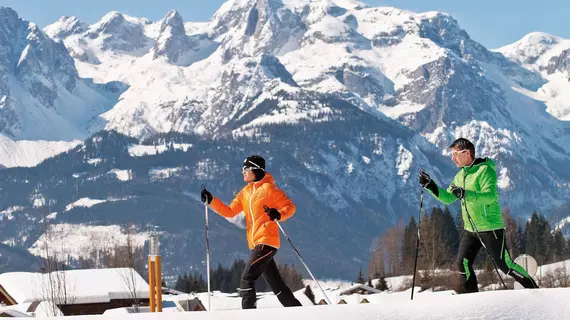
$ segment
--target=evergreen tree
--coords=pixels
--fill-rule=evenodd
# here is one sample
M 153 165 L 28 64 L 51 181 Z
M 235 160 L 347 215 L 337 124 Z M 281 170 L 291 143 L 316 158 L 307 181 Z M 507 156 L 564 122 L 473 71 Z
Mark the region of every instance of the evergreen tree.
M 544 245 L 546 256 L 547 258 L 546 263 L 550 263 L 554 262 L 554 239 L 552 235 L 552 231 L 551 227 L 549 223 L 543 215 L 542 217 L 543 221 L 542 222 L 542 240 Z
M 233 264 L 232 265 L 230 274 L 231 274 L 230 288 L 232 288 L 227 292 L 236 292 L 240 286 L 241 280 L 241 275 L 245 266 L 245 261 L 241 260 L 234 260 Z
M 454 261 L 455 255 L 458 250 L 459 246 L 459 231 L 455 223 L 455 221 L 447 205 L 443 211 L 442 224 L 442 231 L 444 236 L 444 240 L 445 244 L 448 249 L 448 256 L 446 262 L 451 263 Z
M 378 282 L 375 287 L 377 289 L 381 291 L 385 291 L 388 290 L 387 281 L 386 283 L 385 277 L 380 277 Z
M 183 290 L 180 290 L 187 293 L 189 293 L 191 292 L 190 277 L 187 273 L 185 273 L 183 279 Z
M 203 292 L 207 292 L 207 284 L 205 280 L 202 275 L 201 273 L 200 275 L 199 273 L 197 283 L 198 281 L 198 287 L 197 285 L 198 290 L 196 291 Z
M 519 223 L 518 226 L 518 232 L 517 232 L 519 240 L 520 246 L 519 250 L 519 254 L 525 252 L 526 252 L 525 241 L 525 233 L 522 228 L 522 223 Z
M 188 282 L 189 292 L 205 292 L 207 289 L 207 285 L 204 280 L 202 275 L 197 273 L 198 272 L 194 272 L 194 274 L 190 276 L 189 275 Z
M 296 291 L 303 288 L 304 284 L 302 275 L 297 271 L 294 265 L 293 265 L 291 270 L 292 270 L 293 275 L 292 276 L 292 282 L 289 284 L 288 285 L 292 291 Z
M 566 241 L 560 229 L 558 229 L 554 232 L 552 242 L 552 249 L 553 261 L 551 262 L 557 262 L 562 260 L 566 251 Z
M 433 225 L 433 230 L 436 231 L 439 242 L 445 249 L 445 255 L 447 255 L 448 247 L 448 241 L 449 243 L 448 236 L 444 230 L 444 214 L 442 209 L 438 207 L 433 207 L 431 211 L 431 215 L 426 219 L 426 223 L 429 220 Z
M 174 289 L 178 291 L 185 292 L 184 283 L 183 279 L 181 275 L 178 275 L 176 283 Z M 188 293 L 187 291 L 186 293 Z
M 526 223 L 525 234 L 525 253 L 526 253 L 534 257 L 539 265 L 545 264 L 551 262 L 552 258 L 552 238 L 550 225 L 543 215 L 539 215 L 534 211 L 530 220 Z
M 223 290 L 225 270 L 220 262 L 215 270 L 211 270 L 211 289 L 214 290 L 219 290 L 223 292 L 228 292 Z
M 459 210 L 455 217 L 455 222 L 458 232 L 461 233 L 464 231 L 464 224 L 462 216 L 462 214 L 461 210 Z
M 358 276 L 356 282 L 362 284 L 366 283 L 365 282 L 365 281 L 363 277 L 362 268 L 360 268 L 359 271 Z
M 230 293 L 237 292 L 241 284 L 241 276 L 245 266 L 245 261 L 241 260 L 234 260 L 232 266 L 226 269 L 220 263 L 216 269 L 210 270 L 211 284 L 211 290 L 219 290 L 223 292 Z M 183 276 L 178 276 L 175 289 L 187 293 L 194 292 L 205 292 L 207 289 L 207 284 L 202 274 L 195 272 L 189 275 L 186 272 Z M 294 291 L 304 288 L 303 279 L 301 275 L 295 268 L 295 266 L 282 265 L 278 265 L 279 270 L 286 284 Z M 255 284 L 257 292 L 266 292 L 271 289 L 263 277 L 259 277 Z
M 408 274 L 412 272 L 415 257 L 415 253 L 417 244 L 417 227 L 416 222 L 414 217 L 411 217 L 409 222 L 404 231 L 403 241 L 402 248 L 402 266 L 404 274 Z
M 236 292 L 237 289 L 238 288 L 232 285 L 233 278 L 232 271 L 232 267 L 230 267 L 226 269 L 224 268 L 222 269 L 223 275 L 222 279 L 223 279 L 221 288 L 222 292 L 233 293 L 231 292 Z M 241 279 L 241 275 L 240 273 L 240 277 Z
M 306 285 L 304 292 L 304 293 L 314 305 L 316 305 L 315 298 L 315 296 L 310 286 L 311 285 Z
M 508 207 L 504 207 L 502 211 L 503 219 L 505 224 L 507 245 L 509 249 L 510 255 L 513 259 L 519 255 L 523 252 L 522 245 L 523 235 L 521 234 L 522 230 L 515 220 L 513 218 Z

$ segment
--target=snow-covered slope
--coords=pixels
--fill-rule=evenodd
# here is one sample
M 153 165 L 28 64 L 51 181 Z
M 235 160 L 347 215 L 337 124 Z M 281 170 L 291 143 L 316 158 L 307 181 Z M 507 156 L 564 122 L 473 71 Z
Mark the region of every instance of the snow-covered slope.
M 81 140 L 67 141 L 24 140 L 14 140 L 0 134 L 0 165 L 7 167 L 31 167 L 35 166 L 42 161 L 52 156 L 68 150 L 81 143 Z
M 520 93 L 533 100 L 542 102 L 546 107 L 546 111 L 555 118 L 564 123 L 564 127 L 556 129 L 550 139 L 567 141 L 569 130 L 566 125 L 570 119 L 570 40 L 545 33 L 535 32 L 527 35 L 518 41 L 514 43 L 495 50 L 525 68 L 541 75 L 546 82 L 535 91 L 519 90 Z M 564 203 L 560 203 L 561 207 L 556 213 L 552 214 L 552 218 L 560 222 L 559 226 L 566 235 L 568 228 L 563 228 L 566 221 L 570 216 L 561 215 L 561 213 L 569 214 L 562 208 L 567 208 L 569 202 L 565 199 Z M 539 132 L 552 131 L 552 127 L 548 125 L 537 128 Z M 556 188 L 568 188 L 568 183 L 555 183 Z M 564 142 L 561 146 L 567 150 L 568 145 Z
M 145 242 L 149 237 L 147 233 L 129 234 L 118 225 L 104 226 L 94 226 L 63 224 L 59 225 L 55 224 L 49 227 L 50 229 L 32 245 L 29 252 L 35 255 L 46 258 L 46 253 L 49 252 L 50 257 L 62 257 L 66 259 L 87 259 L 92 258 L 101 252 L 111 251 L 118 247 L 127 245 L 127 240 L 131 241 L 131 245 L 135 247 L 143 247 Z M 45 246 L 48 242 L 51 246 L 48 251 Z
M 550 74 L 559 67 L 551 59 L 559 57 L 562 53 L 570 48 L 570 40 L 561 38 L 556 36 L 541 32 L 534 32 L 526 35 L 516 42 L 494 50 L 503 54 L 507 57 L 521 64 L 528 69 L 533 69 L 541 72 L 550 66 L 550 70 L 545 70 Z M 566 71 L 564 68 L 557 71 Z
M 85 125 L 95 116 L 112 106 L 111 92 L 107 92 L 87 81 L 80 79 L 74 66 L 74 61 L 68 53 L 64 45 L 49 38 L 35 25 L 19 18 L 15 12 L 8 8 L 1 8 L 0 15 L 2 22 L 1 36 L 4 44 L 0 53 L 0 66 L 3 70 L 0 84 L 2 99 L 2 123 L 0 127 L 3 134 L 19 139 L 67 140 L 86 137 Z
M 380 300 L 370 304 L 354 304 L 327 306 L 308 306 L 293 308 L 262 308 L 254 310 L 226 310 L 222 311 L 181 313 L 176 312 L 130 315 L 131 318 L 158 319 L 206 319 L 211 320 L 231 318 L 237 320 L 264 319 L 270 318 L 275 320 L 296 319 L 324 319 L 328 320 L 347 319 L 367 320 L 372 319 L 416 319 L 420 320 L 475 319 L 566 319 L 570 314 L 570 306 L 566 302 L 570 289 L 558 289 L 519 290 L 515 291 L 495 291 L 464 295 L 418 294 L 411 302 L 408 293 L 398 294 L 382 294 L 370 296 L 370 298 L 378 296 Z M 125 319 L 125 314 L 107 314 L 99 316 L 77 316 L 78 320 L 101 319 Z
M 543 101 L 548 106 L 547 111 L 560 120 L 570 121 L 570 40 L 544 33 L 536 32 L 527 35 L 515 43 L 505 46 L 496 50 L 526 68 L 538 72 L 548 81 L 535 93 L 531 95 L 535 99 Z

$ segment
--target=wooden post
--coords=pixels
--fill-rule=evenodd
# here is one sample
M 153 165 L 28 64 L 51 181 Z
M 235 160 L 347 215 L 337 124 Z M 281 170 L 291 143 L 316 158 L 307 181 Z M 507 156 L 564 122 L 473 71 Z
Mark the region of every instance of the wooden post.
M 162 312 L 162 286 L 161 265 L 161 256 L 157 254 L 156 259 L 156 264 L 155 268 L 156 274 L 155 284 L 156 298 L 156 312 Z
M 156 303 L 155 298 L 156 300 L 155 289 L 155 279 L 156 275 L 155 268 L 154 256 L 149 255 L 148 260 L 149 285 L 150 289 L 150 312 L 155 312 L 156 310 Z
M 149 254 L 148 259 L 149 287 L 150 285 L 150 312 L 162 312 L 162 281 L 161 258 L 159 254 L 159 249 L 158 234 L 152 234 L 150 238 Z

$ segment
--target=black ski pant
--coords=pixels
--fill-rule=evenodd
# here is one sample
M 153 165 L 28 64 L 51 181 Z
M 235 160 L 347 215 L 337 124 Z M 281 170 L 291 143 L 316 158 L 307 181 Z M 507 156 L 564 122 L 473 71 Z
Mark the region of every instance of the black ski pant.
M 256 308 L 256 298 L 255 281 L 263 274 L 266 281 L 283 306 L 287 307 L 296 306 L 301 306 L 301 304 L 295 297 L 290 289 L 283 280 L 279 272 L 276 264 L 273 258 L 278 249 L 267 245 L 259 244 L 251 251 L 250 256 L 242 275 L 240 289 L 240 294 L 242 297 L 242 309 L 249 309 Z
M 465 293 L 478 292 L 478 286 L 477 279 L 473 267 L 473 263 L 479 251 L 484 244 L 489 254 L 494 261 L 497 267 L 504 273 L 512 277 L 525 288 L 538 288 L 537 284 L 521 266 L 515 263 L 510 257 L 506 242 L 504 229 L 479 232 L 480 240 L 477 233 L 465 230 L 462 234 L 458 252 L 457 267 L 460 273 L 462 288 Z

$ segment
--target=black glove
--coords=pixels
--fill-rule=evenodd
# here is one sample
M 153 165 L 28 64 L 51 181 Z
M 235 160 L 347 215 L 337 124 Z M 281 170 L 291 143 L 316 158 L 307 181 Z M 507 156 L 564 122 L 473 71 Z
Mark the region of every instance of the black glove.
M 280 220 L 281 216 L 281 215 L 278 210 L 274 208 L 270 208 L 266 206 L 264 206 L 265 211 L 269 217 L 272 221 L 276 219 L 276 220 Z
M 207 204 L 211 204 L 212 200 L 213 200 L 213 196 L 212 195 L 209 191 L 204 188 L 201 192 L 201 198 L 202 202 L 206 203 L 207 201 Z
M 466 190 L 453 184 L 451 186 L 451 193 L 455 195 L 457 199 L 464 199 L 466 194 Z
M 423 187 L 429 189 L 437 198 L 439 195 L 439 190 L 437 185 L 426 172 L 422 169 L 421 169 L 418 180 L 420 185 Z
M 422 169 L 420 172 L 419 177 L 419 183 L 422 187 L 426 187 L 432 180 L 430 176 Z

